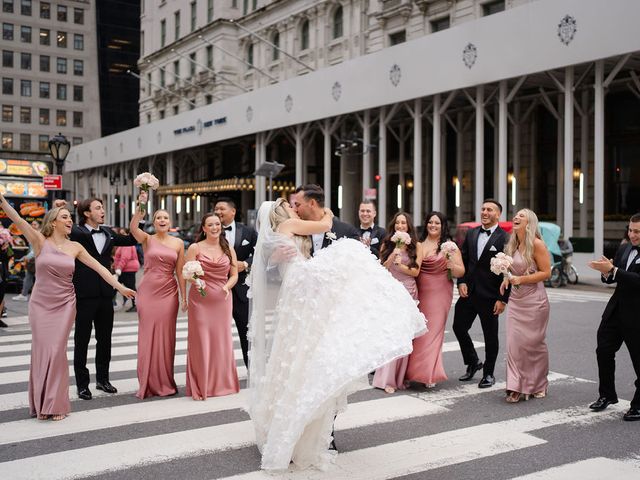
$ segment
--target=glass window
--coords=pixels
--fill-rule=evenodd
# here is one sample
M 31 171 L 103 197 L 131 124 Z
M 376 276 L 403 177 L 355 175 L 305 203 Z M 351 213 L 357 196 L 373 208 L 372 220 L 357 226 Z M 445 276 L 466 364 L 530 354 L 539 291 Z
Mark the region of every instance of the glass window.
M 14 11 L 14 4 L 13 0 L 3 0 L 2 5 L 3 3 L 2 11 L 5 13 L 13 13 Z
M 272 60 L 275 61 L 279 59 L 280 55 L 280 49 L 279 51 L 280 43 L 280 37 L 279 32 L 275 32 L 275 34 L 273 35 L 271 43 L 277 47 L 272 49 Z
M 48 82 L 40 82 L 39 87 L 39 97 L 42 98 L 46 98 L 46 99 L 50 98 L 50 83 Z
M 214 13 L 214 1 L 212 0 L 208 0 L 207 7 L 207 23 L 208 23 L 212 22 Z
M 11 105 L 2 105 L 2 121 L 5 122 L 13 122 L 13 106 Z
M 333 40 L 339 38 L 343 36 L 343 10 L 340 5 L 335 11 L 333 15 L 332 36 Z
M 213 99 L 212 95 L 206 95 L 205 98 L 205 103 L 208 105 L 212 104 L 213 100 Z
M 21 0 L 21 14 L 27 16 L 31 16 L 32 14 L 32 1 L 30 0 Z
M 31 135 L 22 133 L 20 135 L 20 150 L 25 151 L 27 151 L 31 150 Z
M 174 14 L 174 39 L 177 40 L 180 38 L 180 11 L 176 11 Z
M 75 101 L 82 102 L 83 100 L 83 86 L 75 85 L 73 87 L 73 100 Z
M 84 70 L 84 65 L 83 60 L 74 60 L 73 63 L 73 71 L 74 75 L 79 76 L 83 76 Z
M 6 68 L 13 68 L 14 64 L 14 56 L 13 51 L 3 50 L 2 53 L 2 66 Z
M 300 49 L 303 50 L 307 50 L 309 47 L 309 20 L 304 20 L 301 26 L 300 37 Z
M 50 110 L 47 108 L 40 108 L 39 111 L 39 123 L 42 125 L 49 125 L 50 121 Z
M 173 115 L 175 116 L 179 114 L 179 106 L 175 105 L 177 106 L 173 106 L 172 111 L 173 109 Z
M 196 58 L 196 54 L 192 52 L 189 56 L 190 61 L 189 64 L 189 69 L 190 75 L 191 77 L 195 76 L 196 72 L 196 63 L 195 65 Z
M 209 69 L 213 69 L 213 47 L 211 46 L 207 46 L 206 49 L 206 64 Z
M 2 93 L 6 95 L 13 95 L 13 79 L 11 78 L 3 78 L 2 81 Z
M 190 25 L 190 30 L 191 32 L 195 31 L 197 22 L 197 5 L 195 1 L 194 1 L 190 4 L 191 8 Z
M 21 26 L 21 42 L 26 43 L 31 43 L 32 39 L 32 28 L 28 26 Z
M 174 78 L 174 82 L 177 83 L 178 79 L 179 81 L 180 73 L 180 62 L 181 61 L 177 60 L 173 62 Z
M 13 134 L 9 132 L 2 132 L 2 149 L 7 150 L 12 150 L 13 148 Z
M 21 53 L 21 69 L 26 70 L 31 70 L 32 66 L 32 57 L 31 53 Z
M 61 48 L 67 48 L 67 32 L 62 31 L 58 31 L 57 34 L 57 46 Z
M 31 108 L 29 107 L 20 107 L 20 123 L 28 124 L 31 123 Z
M 51 7 L 50 3 L 46 2 L 40 2 L 40 18 L 46 19 L 50 19 L 51 17 Z
M 82 137 L 73 137 L 72 140 L 72 145 L 78 145 L 83 143 L 83 141 Z
M 165 71 L 166 70 L 162 69 L 160 71 L 160 85 L 161 87 L 165 87 L 166 85 Z
M 40 45 L 50 46 L 50 30 L 48 29 L 40 29 L 39 38 L 40 36 L 40 42 L 39 40 Z
M 48 145 L 48 139 L 49 139 L 47 135 L 39 135 L 38 138 L 38 150 L 41 151 L 45 151 L 45 152 L 49 150 Z
M 84 24 L 84 9 L 80 8 L 74 8 L 74 23 L 77 24 Z
M 486 16 L 501 12 L 505 10 L 505 4 L 504 0 L 497 0 L 499 1 L 494 1 L 487 3 L 482 6 L 483 11 L 483 15 Z
M 83 125 L 83 113 L 81 112 L 74 111 L 73 114 L 73 127 L 82 127 Z
M 21 96 L 27 97 L 31 97 L 32 93 L 32 84 L 31 80 L 21 80 Z
M 41 55 L 40 58 L 40 71 L 43 72 L 49 72 L 50 70 L 50 57 L 46 55 Z
M 9 23 L 3 23 L 3 40 L 7 40 L 12 41 L 14 38 L 14 25 Z
M 65 84 L 57 84 L 56 89 L 56 98 L 59 100 L 66 100 L 67 98 L 67 85 Z
M 58 21 L 67 22 L 67 7 L 63 5 L 58 5 L 57 8 L 57 19 Z
M 247 57 L 247 62 L 250 66 L 249 68 L 253 67 L 254 57 L 254 46 L 255 45 L 251 44 L 247 47 L 247 54 L 246 59 Z
M 151 73 L 148 73 L 147 76 L 147 94 L 150 95 L 152 94 L 152 77 Z
M 160 23 L 160 41 L 161 47 L 164 47 L 166 43 L 166 20 L 162 19 Z
M 66 126 L 67 124 L 66 114 L 66 110 L 56 110 L 56 125 L 59 126 Z
M 389 37 L 389 45 L 391 46 L 406 42 L 406 32 L 407 31 L 403 30 L 390 34 Z
M 161 110 L 160 109 L 159 114 L 160 119 L 164 119 L 165 117 L 165 110 Z
M 64 74 L 68 73 L 67 72 L 67 59 L 65 58 L 58 57 L 56 63 L 56 69 L 57 73 Z
M 431 30 L 433 33 L 444 30 L 450 28 L 450 18 L 451 17 L 447 16 L 446 17 L 431 21 L 430 23 L 431 25 Z

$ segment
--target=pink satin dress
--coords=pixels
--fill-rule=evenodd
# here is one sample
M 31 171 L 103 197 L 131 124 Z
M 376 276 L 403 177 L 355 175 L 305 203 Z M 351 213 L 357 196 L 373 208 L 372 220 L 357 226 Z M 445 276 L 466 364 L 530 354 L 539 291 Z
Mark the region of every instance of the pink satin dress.
M 374 375 L 372 384 L 374 387 L 383 389 L 387 387 L 391 387 L 395 389 L 406 389 L 405 380 L 409 356 L 405 356 L 390 362 L 382 367 L 377 369 Z M 418 293 L 416 283 L 416 279 L 400 270 L 399 267 L 392 263 L 389 270 L 393 277 L 403 284 L 413 299 L 417 301 L 418 297 Z M 407 251 L 402 251 L 401 256 L 401 262 L 404 266 L 409 264 L 409 257 Z
M 549 359 L 546 341 L 546 331 L 549 319 L 550 308 L 545 288 L 543 282 L 532 284 L 524 284 L 516 288 L 512 286 L 507 309 L 506 323 L 507 365 L 506 385 L 507 391 L 512 391 L 527 394 L 546 392 L 548 384 Z M 512 267 L 513 274 L 519 276 L 527 274 L 527 266 L 520 252 L 516 251 L 513 257 L 514 261 Z M 528 271 L 533 272 L 538 271 L 535 262 Z
M 224 254 L 216 259 L 211 259 L 199 253 L 196 258 L 202 265 L 205 274 L 202 278 L 206 285 L 204 298 L 195 286 L 191 285 L 188 297 L 188 347 L 186 385 L 186 394 L 195 398 L 203 398 L 239 393 L 239 384 L 234 353 L 231 327 L 232 317 L 232 296 L 230 292 L 226 299 L 222 287 L 227 282 L 230 269 L 230 259 Z
M 147 240 L 144 256 L 144 275 L 137 291 L 137 308 L 139 321 L 138 332 L 138 356 L 137 371 L 139 386 L 136 396 L 141 399 L 152 396 L 170 396 L 178 392 L 174 377 L 174 366 L 176 339 L 176 325 L 179 303 L 178 285 L 175 276 L 175 271 L 178 254 L 174 249 L 163 244 L 150 235 Z
M 75 259 L 55 247 L 48 239 L 36 259 L 37 279 L 29 303 L 29 321 L 32 332 L 31 360 L 28 393 L 31 415 L 65 415 L 70 412 L 69 389 L 69 369 L 67 355 L 67 341 L 76 316 L 76 297 L 72 280 L 75 267 Z
M 428 320 L 428 332 L 413 340 L 413 351 L 410 355 L 406 376 L 408 380 L 428 384 L 432 384 L 444 381 L 448 378 L 443 368 L 442 349 L 444 338 L 446 321 L 451 307 L 453 294 L 453 281 L 448 279 L 445 255 L 440 252 L 423 258 L 417 281 L 419 303 L 418 307 Z

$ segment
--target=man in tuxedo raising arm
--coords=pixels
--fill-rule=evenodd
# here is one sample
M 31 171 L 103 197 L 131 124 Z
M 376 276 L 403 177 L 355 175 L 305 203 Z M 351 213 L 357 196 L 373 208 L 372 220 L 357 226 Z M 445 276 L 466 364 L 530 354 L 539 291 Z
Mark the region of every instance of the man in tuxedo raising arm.
M 600 272 L 604 283 L 611 284 L 616 283 L 616 288 L 603 313 L 601 322 L 597 332 L 597 357 L 599 376 L 599 399 L 589 406 L 593 411 L 602 411 L 611 404 L 619 403 L 615 387 L 615 356 L 624 341 L 628 349 L 636 376 L 635 386 L 636 390 L 629 409 L 622 418 L 627 421 L 640 421 L 640 322 L 639 318 L 640 304 L 640 212 L 631 217 L 628 229 L 629 242 L 620 246 L 613 261 L 603 257 L 599 260 L 590 262 L 589 266 Z
M 461 252 L 465 270 L 464 276 L 458 280 L 458 288 L 460 296 L 455 307 L 453 329 L 460 346 L 467 372 L 458 379 L 464 381 L 471 380 L 478 370 L 483 369 L 483 376 L 478 385 L 480 389 L 490 387 L 495 384 L 494 370 L 499 348 L 498 333 L 498 316 L 504 311 L 508 296 L 508 292 L 501 296 L 500 292 L 501 276 L 493 274 L 490 270 L 490 261 L 498 252 L 502 252 L 509 236 L 498 224 L 502 208 L 501 204 L 493 199 L 488 199 L 483 202 L 481 213 L 481 226 L 469 230 L 461 248 Z M 486 358 L 484 364 L 480 362 L 469 333 L 476 316 L 480 317 L 484 337 Z

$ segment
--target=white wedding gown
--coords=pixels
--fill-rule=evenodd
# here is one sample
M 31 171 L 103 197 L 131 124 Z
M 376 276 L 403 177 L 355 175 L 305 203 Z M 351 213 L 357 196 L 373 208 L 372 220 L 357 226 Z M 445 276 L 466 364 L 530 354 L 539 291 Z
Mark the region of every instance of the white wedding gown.
M 326 468 L 335 452 L 328 450 L 335 415 L 346 408 L 346 399 L 357 380 L 365 381 L 368 373 L 396 358 L 409 354 L 412 350 L 412 339 L 426 331 L 426 320 L 406 290 L 359 241 L 342 239 L 308 259 L 300 255 L 276 272 L 271 268 L 271 276 L 278 276 L 278 281 L 262 283 L 273 307 L 252 312 L 249 334 L 251 343 L 249 389 L 250 404 L 248 409 L 255 428 L 257 445 L 262 453 L 262 468 L 266 470 L 286 470 L 292 461 L 297 468 Z M 292 240 L 279 233 L 282 244 L 293 244 Z M 251 281 L 252 297 L 256 297 L 258 285 Z M 273 284 L 281 282 L 279 290 Z

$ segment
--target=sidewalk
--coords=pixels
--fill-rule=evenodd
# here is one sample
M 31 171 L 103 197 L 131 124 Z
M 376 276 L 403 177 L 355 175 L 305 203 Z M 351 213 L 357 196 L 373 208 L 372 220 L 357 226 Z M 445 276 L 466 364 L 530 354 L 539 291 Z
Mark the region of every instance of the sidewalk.
M 608 290 L 616 287 L 614 285 L 607 285 L 601 282 L 601 276 L 599 272 L 591 268 L 587 265 L 589 261 L 594 260 L 595 258 L 593 253 L 574 253 L 573 256 L 572 262 L 578 273 L 578 277 L 579 281 L 577 285 L 571 287 L 575 289 L 582 287 L 596 287 L 600 290 Z

